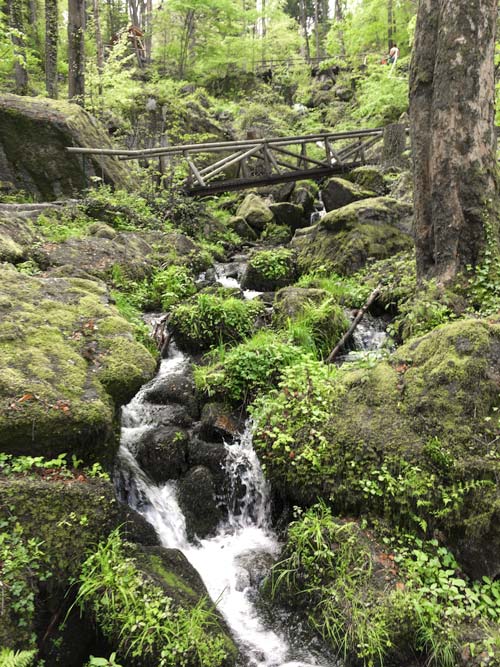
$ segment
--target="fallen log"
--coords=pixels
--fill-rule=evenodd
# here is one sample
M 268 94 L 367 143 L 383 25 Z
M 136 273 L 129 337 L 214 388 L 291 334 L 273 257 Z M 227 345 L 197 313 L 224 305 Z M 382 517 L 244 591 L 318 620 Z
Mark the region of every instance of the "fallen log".
M 359 309 L 348 331 L 344 334 L 339 342 L 329 355 L 326 361 L 328 364 L 332 363 L 352 335 L 362 318 L 378 296 L 381 290 L 381 285 L 379 284 L 373 291 L 361 309 Z

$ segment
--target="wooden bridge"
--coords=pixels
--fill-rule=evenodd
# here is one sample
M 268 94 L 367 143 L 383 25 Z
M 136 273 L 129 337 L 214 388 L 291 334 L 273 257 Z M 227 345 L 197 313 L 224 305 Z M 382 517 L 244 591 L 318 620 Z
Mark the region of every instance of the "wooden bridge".
M 177 156 L 184 160 L 188 171 L 188 176 L 185 182 L 185 190 L 189 195 L 198 196 L 304 179 L 320 179 L 324 177 L 349 171 L 366 162 L 367 151 L 384 138 L 384 128 L 335 133 L 321 133 L 300 136 L 250 139 L 233 141 L 190 144 L 138 150 L 105 149 L 70 147 L 67 151 L 84 155 L 111 155 L 123 160 L 159 160 L 162 172 L 165 160 Z

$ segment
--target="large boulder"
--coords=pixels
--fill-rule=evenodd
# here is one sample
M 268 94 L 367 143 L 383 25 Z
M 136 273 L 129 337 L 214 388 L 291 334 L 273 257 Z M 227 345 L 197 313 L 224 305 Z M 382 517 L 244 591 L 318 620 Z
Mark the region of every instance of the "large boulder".
M 273 318 L 280 323 L 285 324 L 287 320 L 296 318 L 308 306 L 313 304 L 318 305 L 323 301 L 328 298 L 329 294 L 326 290 L 314 288 L 302 288 L 290 286 L 280 289 L 275 296 Z
M 152 480 L 158 484 L 177 479 L 188 470 L 187 459 L 188 433 L 183 429 L 176 426 L 167 426 L 145 432 L 136 445 L 136 458 L 142 470 L 147 473 Z
M 378 167 L 370 165 L 365 165 L 356 168 L 347 174 L 347 178 L 361 187 L 365 189 L 373 192 L 380 196 L 387 194 L 387 185 L 383 173 Z
M 280 225 L 284 225 L 294 230 L 307 226 L 309 223 L 309 218 L 304 213 L 303 207 L 301 205 L 284 202 L 272 204 L 269 207 L 276 221 Z
M 134 340 L 132 327 L 108 301 L 107 290 L 102 283 L 76 278 L 42 278 L 26 276 L 8 267 L 0 269 L 0 338 L 2 349 L 0 360 L 0 449 L 14 454 L 53 455 L 63 452 L 73 453 L 86 461 L 110 457 L 113 452 L 113 430 L 116 407 L 128 401 L 155 372 L 155 360 L 145 348 Z
M 269 478 L 295 504 L 313 501 L 319 494 L 331 500 L 339 512 L 368 513 L 384 517 L 400 529 L 405 528 L 430 536 L 439 535 L 453 551 L 464 569 L 474 577 L 500 575 L 500 502 L 498 440 L 498 410 L 500 406 L 500 324 L 476 320 L 460 320 L 440 327 L 403 345 L 388 361 L 381 361 L 371 368 L 351 369 L 344 366 L 331 384 L 317 372 L 307 395 L 283 385 L 282 414 L 272 400 L 262 412 L 253 442 L 264 457 Z M 304 430 L 301 414 L 315 414 L 314 431 Z M 293 442 L 293 462 L 283 447 Z M 298 382 L 299 374 L 292 368 L 294 382 Z
M 77 104 L 43 98 L 20 97 L 12 94 L 2 94 L 0 98 L 0 181 L 11 183 L 15 189 L 24 190 L 39 200 L 52 200 L 64 196 L 70 196 L 89 186 L 93 177 L 103 178 L 105 182 L 120 187 L 126 187 L 129 180 L 129 173 L 124 164 L 109 156 L 83 156 L 68 153 L 66 147 L 79 146 L 99 148 L 111 148 L 112 146 L 106 133 L 97 121 Z
M 254 194 L 248 194 L 239 207 L 236 214 L 239 217 L 243 218 L 250 227 L 255 231 L 259 233 L 263 231 L 268 224 L 273 221 L 274 216 L 266 202 L 260 197 Z
M 200 465 L 190 469 L 186 475 L 179 481 L 178 494 L 179 502 L 186 520 L 186 528 L 189 536 L 203 538 L 214 533 L 222 517 L 222 513 L 217 501 L 217 491 L 212 473 L 204 466 Z
M 307 271 L 324 266 L 340 274 L 351 274 L 357 271 L 370 261 L 388 258 L 399 252 L 411 249 L 414 241 L 407 231 L 412 210 L 410 206 L 388 197 L 377 197 L 355 202 L 327 214 L 316 225 L 297 231 L 292 241 L 292 247 L 298 251 L 299 268 L 303 271 Z
M 355 184 L 345 179 L 337 177 L 332 177 L 322 186 L 321 193 L 321 197 L 326 211 L 329 212 L 335 210 L 359 200 L 373 197 L 374 193 Z

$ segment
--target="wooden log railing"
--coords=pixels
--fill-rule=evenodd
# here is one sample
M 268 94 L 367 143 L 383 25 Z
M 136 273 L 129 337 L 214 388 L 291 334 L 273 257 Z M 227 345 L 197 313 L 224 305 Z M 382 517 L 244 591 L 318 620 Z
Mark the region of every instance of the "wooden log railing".
M 336 173 L 341 173 L 365 163 L 368 150 L 383 138 L 384 128 L 332 133 L 321 133 L 297 136 L 250 139 L 190 144 L 136 150 L 71 147 L 66 150 L 84 155 L 111 155 L 123 160 L 148 160 L 180 156 L 187 166 L 188 174 L 185 185 L 189 194 L 197 195 L 241 189 L 257 184 L 261 185 L 310 178 L 319 178 Z

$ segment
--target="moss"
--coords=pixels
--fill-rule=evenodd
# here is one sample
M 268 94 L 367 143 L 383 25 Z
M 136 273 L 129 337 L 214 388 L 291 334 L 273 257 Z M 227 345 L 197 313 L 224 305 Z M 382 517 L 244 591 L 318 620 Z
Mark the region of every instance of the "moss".
M 241 283 L 242 289 L 251 289 L 259 291 L 273 291 L 290 284 L 296 280 L 297 276 L 296 256 L 294 251 L 284 248 L 256 251 L 251 254 Z
M 268 397 L 268 404 L 258 412 L 259 423 L 254 439 L 274 484 L 294 502 L 310 502 L 318 494 L 331 499 L 339 512 L 366 513 L 384 518 L 398 528 L 405 527 L 427 534 L 439 529 L 464 566 L 477 577 L 486 574 L 494 576 L 500 572 L 500 532 L 497 524 L 500 508 L 498 477 L 500 462 L 495 446 L 500 428 L 497 412 L 500 405 L 498 383 L 500 368 L 500 325 L 476 320 L 464 320 L 445 325 L 418 339 L 408 342 L 389 359 L 368 367 L 344 368 L 332 379 L 332 395 L 327 401 L 312 374 L 310 389 L 294 392 L 284 384 L 280 394 Z M 439 466 L 425 454 L 430 439 L 438 440 L 441 451 L 453 464 L 447 467 Z M 304 413 L 322 415 L 312 434 L 301 419 Z M 294 453 L 291 467 L 288 453 L 291 447 Z
M 355 202 L 327 214 L 317 225 L 298 231 L 292 241 L 292 245 L 299 253 L 299 267 L 303 272 L 323 267 L 341 274 L 350 274 L 359 270 L 369 262 L 386 258 L 412 248 L 413 242 L 408 234 L 400 230 L 399 225 L 410 214 L 410 208 L 386 197 L 378 197 Z
M 14 305 L 7 311 L 0 333 L 3 339 L 1 365 L 3 382 L 0 392 L 2 399 L 0 410 L 0 442 L 4 450 L 15 453 L 38 453 L 50 455 L 66 451 L 73 451 L 86 460 L 109 456 L 114 415 L 114 406 L 130 399 L 137 390 L 154 372 L 155 361 L 143 347 L 134 341 L 131 325 L 117 315 L 117 311 L 106 303 L 106 291 L 103 285 L 80 279 L 35 278 L 3 269 L 1 273 L 1 290 L 7 299 L 11 297 Z
M 254 194 L 248 194 L 239 207 L 236 214 L 239 217 L 243 218 L 251 228 L 260 231 L 264 230 L 267 224 L 273 221 L 274 217 L 273 214 L 262 198 Z
M 198 294 L 186 302 L 173 308 L 170 321 L 170 325 L 179 346 L 183 349 L 194 352 L 202 351 L 218 345 L 222 342 L 234 343 L 249 335 L 254 328 L 256 317 L 262 312 L 264 307 L 262 303 L 255 301 L 243 301 L 234 297 L 226 298 L 210 294 Z
M 352 170 L 347 176 L 347 178 L 362 187 L 376 193 L 381 196 L 385 194 L 387 190 L 387 187 L 385 182 L 383 173 L 376 167 L 365 165 Z
M 25 257 L 24 249 L 16 242 L 8 236 L 4 234 L 0 233 L 0 261 L 13 262 L 18 262 Z

